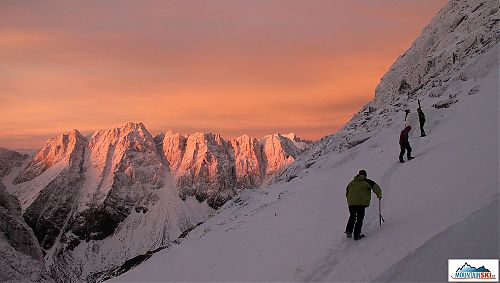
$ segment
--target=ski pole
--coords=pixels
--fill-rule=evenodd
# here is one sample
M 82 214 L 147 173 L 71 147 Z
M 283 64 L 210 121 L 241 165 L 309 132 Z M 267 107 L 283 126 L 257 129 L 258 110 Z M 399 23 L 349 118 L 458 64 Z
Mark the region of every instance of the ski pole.
M 382 222 L 386 222 L 385 221 L 381 213 L 381 199 L 379 199 L 379 224 L 381 227 Z

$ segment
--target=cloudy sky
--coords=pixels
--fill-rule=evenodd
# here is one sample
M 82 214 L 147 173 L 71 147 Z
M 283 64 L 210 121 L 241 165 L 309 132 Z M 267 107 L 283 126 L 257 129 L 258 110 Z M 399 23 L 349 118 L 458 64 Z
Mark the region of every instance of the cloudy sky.
M 110 129 L 130 121 L 143 122 L 153 134 L 170 129 L 183 133 L 192 133 L 198 131 L 220 133 L 228 139 L 246 133 L 258 137 L 271 133 L 295 132 L 301 137 L 315 139 L 334 132 L 346 122 L 366 103 L 373 98 L 376 85 L 395 59 L 407 49 L 423 28 L 447 1 L 443 0 L 163 0 L 142 1 L 120 0 L 53 1 L 2 0 L 0 4 L 0 146 L 10 148 L 34 148 L 42 146 L 47 138 L 61 134 L 75 128 L 87 135 L 97 129 Z

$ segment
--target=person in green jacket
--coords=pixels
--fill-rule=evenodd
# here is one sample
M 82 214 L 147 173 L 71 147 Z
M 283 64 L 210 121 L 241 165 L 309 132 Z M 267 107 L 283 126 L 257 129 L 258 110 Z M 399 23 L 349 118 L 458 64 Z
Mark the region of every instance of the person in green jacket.
M 361 232 L 366 207 L 369 206 L 371 198 L 371 190 L 376 194 L 378 199 L 382 199 L 382 192 L 380 187 L 373 181 L 367 178 L 367 174 L 365 170 L 360 170 L 358 174 L 354 178 L 348 185 L 346 189 L 346 196 L 350 215 L 348 221 L 345 232 L 348 238 L 351 238 L 354 230 L 354 239 L 356 241 L 365 237 Z

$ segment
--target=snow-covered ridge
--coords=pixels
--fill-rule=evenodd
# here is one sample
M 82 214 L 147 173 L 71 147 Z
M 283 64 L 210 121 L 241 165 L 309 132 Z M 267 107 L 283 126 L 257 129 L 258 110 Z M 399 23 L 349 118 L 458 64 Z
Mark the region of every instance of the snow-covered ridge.
M 84 138 L 76 129 L 70 132 L 57 137 L 49 139 L 44 147 L 38 151 L 38 152 L 25 167 L 22 172 L 18 175 L 14 181 L 16 183 L 22 183 L 33 179 L 38 176 L 57 163 L 64 160 L 65 164 L 69 164 L 71 155 L 79 142 L 81 143 Z
M 499 24 L 500 20 L 498 1 L 464 0 L 452 0 L 446 4 L 424 29 L 421 34 L 403 54 L 397 58 L 389 70 L 382 78 L 375 91 L 375 98 L 361 109 L 348 123 L 337 132 L 316 142 L 291 166 L 277 177 L 277 181 L 291 180 L 299 172 L 307 169 L 324 156 L 333 153 L 340 153 L 361 143 L 393 126 L 405 123 L 405 110 L 411 110 L 407 123 L 415 122 L 419 99 L 424 111 L 435 105 L 436 109 L 441 104 L 448 105 L 460 100 L 461 96 L 477 93 L 479 86 L 470 84 L 487 75 L 498 62 L 492 58 L 497 56 L 498 50 L 496 46 L 500 38 Z M 414 129 L 418 129 L 418 125 L 414 124 Z
M 498 58 L 499 29 L 498 1 L 463 1 L 453 0 L 442 9 L 408 51 L 398 59 L 377 88 L 376 97 L 358 113 L 338 132 L 315 143 L 282 173 L 268 189 L 261 191 L 245 191 L 218 211 L 217 215 L 196 228 L 178 244 L 159 252 L 142 264 L 112 281 L 119 282 L 197 281 L 226 282 L 358 282 L 445 281 L 447 258 L 498 258 L 498 171 L 499 73 Z M 363 231 L 368 236 L 359 243 L 345 238 L 344 230 L 348 215 L 344 188 L 360 169 L 366 169 L 369 176 L 381 186 L 383 192 L 382 209 L 386 221 L 381 228 L 378 222 L 378 205 L 373 201 L 366 214 Z M 415 128 L 410 138 L 416 158 L 404 164 L 398 163 L 399 133 L 407 123 Z M 417 98 L 421 100 L 422 107 L 427 117 L 427 138 L 418 138 Z M 405 109 L 410 109 L 411 113 L 405 122 Z
M 126 261 L 168 246 L 185 231 L 204 221 L 213 214 L 214 210 L 243 190 L 260 187 L 274 174 L 293 161 L 303 151 L 296 147 L 294 141 L 279 135 L 259 140 L 245 136 L 227 141 L 217 134 L 200 133 L 184 136 L 169 131 L 153 137 L 142 123 L 128 123 L 123 126 L 108 130 L 100 130 L 84 138 L 77 130 L 50 139 L 31 159 L 6 150 L 0 155 L 2 179 L 10 192 L 19 198 L 26 222 L 31 226 L 41 246 L 46 253 L 47 264 L 54 278 L 60 281 L 101 280 Z

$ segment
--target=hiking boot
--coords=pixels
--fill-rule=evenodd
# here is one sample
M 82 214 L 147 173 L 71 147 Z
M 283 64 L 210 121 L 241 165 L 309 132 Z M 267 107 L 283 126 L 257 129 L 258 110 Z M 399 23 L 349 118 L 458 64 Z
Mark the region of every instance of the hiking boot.
M 352 238 L 352 233 L 348 232 L 345 232 L 345 233 L 347 237 L 348 238 Z
M 365 237 L 365 235 L 363 234 L 359 235 L 355 235 L 354 237 L 354 240 L 357 241 Z

